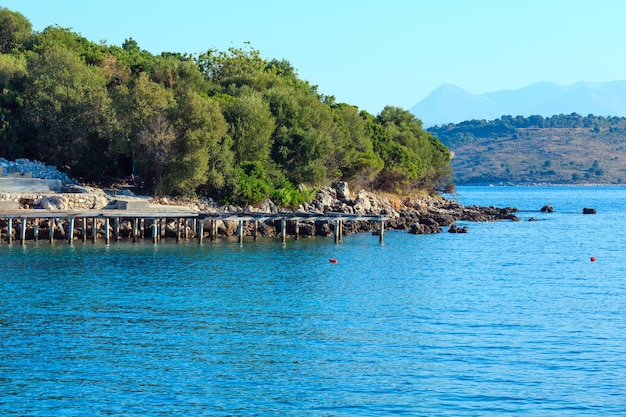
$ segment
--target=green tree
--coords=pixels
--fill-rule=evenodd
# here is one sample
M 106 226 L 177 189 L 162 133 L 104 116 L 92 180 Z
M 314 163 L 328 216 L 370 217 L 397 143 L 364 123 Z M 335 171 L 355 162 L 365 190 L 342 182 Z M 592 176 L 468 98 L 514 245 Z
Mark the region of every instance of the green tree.
M 39 33 L 36 33 L 33 37 L 33 45 L 32 49 L 37 52 L 41 52 L 51 48 L 62 48 L 71 52 L 75 55 L 83 59 L 84 63 L 91 65 L 98 66 L 107 55 L 104 47 L 91 41 L 67 28 L 60 27 L 56 26 L 49 26 Z
M 279 167 L 284 170 L 290 181 L 296 184 L 308 183 L 315 184 L 322 182 L 326 179 L 327 169 L 325 162 L 326 156 L 334 151 L 330 133 L 333 122 L 330 108 L 321 102 L 316 91 L 307 84 L 302 82 L 295 86 L 286 85 L 273 87 L 265 93 L 270 106 L 270 109 L 276 120 L 276 128 L 273 135 L 272 157 Z
M 22 112 L 23 114 L 24 99 L 23 95 L 27 73 L 26 66 L 26 61 L 23 55 L 18 55 L 0 54 L 0 156 L 10 159 L 21 157 L 25 154 L 21 131 L 23 127 Z
M 268 61 L 262 58 L 259 51 L 253 48 L 249 42 L 246 42 L 245 48 L 236 48 L 232 47 L 226 52 L 210 49 L 198 57 L 197 64 L 205 78 L 212 81 L 215 85 L 219 86 L 219 92 L 225 92 L 235 96 L 235 90 L 244 86 L 248 86 L 258 91 L 264 91 L 272 80 L 274 74 L 270 71 L 266 71 L 270 68 Z
M 19 12 L 10 11 L 9 9 L 0 7 L 0 53 L 9 53 L 14 49 L 22 49 L 25 43 L 32 34 L 32 26 L 29 20 Z
M 246 162 L 259 162 L 265 164 L 269 161 L 272 142 L 272 135 L 275 126 L 273 117 L 267 104 L 260 93 L 248 89 L 240 97 L 225 103 L 223 112 L 226 120 L 229 124 L 229 134 L 233 141 L 233 148 L 236 165 Z
M 358 111 L 357 107 L 345 104 L 331 105 L 334 122 L 334 126 L 331 132 L 334 150 L 327 155 L 327 163 L 328 171 L 333 180 L 338 179 L 355 182 L 363 186 L 367 185 L 375 174 L 383 168 L 383 160 L 374 152 L 373 143 L 369 133 L 366 120 Z
M 209 89 L 208 84 L 204 79 L 202 74 L 191 56 L 171 53 L 163 53 L 161 56 L 155 57 L 150 76 L 151 80 L 161 84 L 167 88 L 177 91 L 191 89 L 197 92 L 203 92 Z
M 132 38 L 128 38 L 124 42 L 121 47 L 117 46 L 112 46 L 108 47 L 108 53 L 115 56 L 121 64 L 129 68 L 134 76 L 143 72 L 150 73 L 154 64 L 155 58 L 152 54 L 147 51 L 141 49 L 136 41 Z
M 175 106 L 174 93 L 160 84 L 150 80 L 147 73 L 140 73 L 129 85 L 125 84 L 114 86 L 110 91 L 116 113 L 116 146 L 119 154 L 127 155 L 130 160 L 132 174 L 136 174 L 145 179 L 147 187 L 152 187 L 159 181 L 165 169 L 166 161 L 159 158 L 153 159 L 157 155 L 170 155 L 170 149 L 149 149 L 150 146 L 170 147 L 172 142 L 159 137 L 170 129 L 165 126 L 170 123 L 168 113 Z M 152 134 L 158 136 L 149 139 Z
M 154 183 L 159 185 L 164 171 L 173 153 L 173 144 L 176 137 L 174 130 L 166 116 L 162 114 L 157 114 L 148 125 L 143 126 L 138 135 L 138 141 L 141 148 L 144 161 L 151 163 L 154 177 Z
M 375 149 L 385 163 L 385 168 L 380 172 L 377 184 L 380 188 L 398 191 L 423 188 L 434 191 L 440 186 L 450 181 L 451 171 L 449 166 L 450 158 L 449 152 L 443 144 L 429 133 L 424 131 L 420 120 L 407 111 L 397 107 L 387 106 L 376 118 L 376 122 L 385 130 L 384 134 L 377 128 L 373 131 L 375 139 Z
M 158 191 L 165 194 L 170 193 L 186 195 L 195 195 L 197 188 L 209 180 L 208 176 L 211 159 L 220 148 L 220 141 L 227 131 L 227 124 L 222 115 L 219 105 L 215 100 L 203 97 L 195 92 L 188 90 L 177 97 L 176 107 L 172 109 L 171 118 L 176 134 L 174 145 L 175 149 Z
M 62 168 L 72 168 L 72 175 L 90 178 L 100 175 L 108 168 L 104 156 L 111 154 L 109 130 L 111 115 L 110 101 L 106 91 L 106 83 L 99 69 L 87 65 L 77 56 L 62 47 L 50 47 L 38 53 L 31 54 L 28 60 L 28 72 L 25 93 L 25 104 L 24 117 L 30 128 L 30 134 L 25 137 L 25 147 L 31 156 Z

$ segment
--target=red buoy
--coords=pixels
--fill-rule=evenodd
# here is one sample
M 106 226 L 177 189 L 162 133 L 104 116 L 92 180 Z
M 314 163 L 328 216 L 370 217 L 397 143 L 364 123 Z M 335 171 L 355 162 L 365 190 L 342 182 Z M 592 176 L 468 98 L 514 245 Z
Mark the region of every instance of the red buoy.
M 591 262 L 595 262 L 596 260 L 596 258 L 592 256 L 591 259 L 590 257 Z
M 338 263 L 338 260 L 333 258 L 331 258 L 329 259 L 330 263 L 334 263 L 334 264 Z

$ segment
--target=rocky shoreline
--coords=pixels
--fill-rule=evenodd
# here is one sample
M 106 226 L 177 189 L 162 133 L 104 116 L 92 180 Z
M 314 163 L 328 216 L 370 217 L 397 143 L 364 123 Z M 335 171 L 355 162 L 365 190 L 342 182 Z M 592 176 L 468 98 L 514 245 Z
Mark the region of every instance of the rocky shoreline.
M 506 220 L 519 221 L 516 215 L 517 209 L 508 207 L 504 208 L 473 206 L 464 206 L 456 201 L 437 196 L 419 196 L 403 199 L 385 196 L 361 190 L 353 195 L 348 192 L 345 184 L 338 184 L 334 187 L 322 187 L 313 200 L 292 210 L 276 207 L 270 199 L 254 207 L 218 206 L 211 199 L 155 198 L 148 200 L 150 210 L 157 212 L 174 206 L 192 213 L 216 213 L 220 212 L 239 213 L 312 213 L 316 214 L 333 213 L 358 214 L 368 216 L 383 215 L 388 219 L 385 223 L 385 230 L 404 230 L 412 234 L 430 234 L 442 232 L 444 227 L 449 227 L 448 231 L 452 233 L 467 233 L 467 227 L 457 227 L 456 221 L 485 222 Z M 74 192 L 46 195 L 36 194 L 0 193 L 0 200 L 15 199 L 22 209 L 51 211 L 116 209 L 115 205 L 120 194 L 107 194 L 102 190 L 92 187 L 71 186 Z M 298 224 L 300 237 L 334 236 L 334 223 L 329 220 L 312 221 L 302 220 Z M 250 222 L 245 222 L 243 234 L 251 237 L 256 229 L 257 236 L 272 237 L 280 235 L 280 221 L 268 220 L 259 222 L 256 227 Z M 367 221 L 345 221 L 342 228 L 343 235 L 368 232 L 379 233 L 379 222 Z M 217 238 L 229 238 L 237 235 L 238 221 L 217 220 Z M 130 237 L 132 229 L 132 220 L 124 217 L 124 211 L 120 210 L 120 238 Z M 163 237 L 175 237 L 177 232 L 176 219 L 167 219 Z M 55 239 L 66 238 L 68 224 L 66 219 L 55 225 Z M 8 228 L 6 219 L 0 219 L 0 237 L 7 241 Z M 47 237 L 48 219 L 37 225 L 42 234 Z M 28 222 L 27 226 L 27 238 L 33 238 L 35 222 Z M 294 224 L 288 222 L 287 234 L 294 234 Z M 194 230 L 188 230 L 186 234 L 192 238 L 197 237 Z M 104 236 L 105 232 L 102 224 L 97 234 Z M 138 199 L 126 192 L 124 199 Z M 80 231 L 76 229 L 75 238 L 81 238 Z M 14 227 L 12 233 L 13 240 L 17 232 Z
M 229 206 L 218 206 L 212 199 L 161 198 L 139 197 L 125 189 L 103 189 L 79 185 L 73 180 L 58 173 L 55 168 L 24 160 L 14 163 L 1 160 L 5 173 L 10 172 L 13 177 L 28 174 L 29 178 L 62 179 L 63 185 L 59 190 L 45 193 L 24 189 L 20 192 L 5 192 L 0 185 L 0 204 L 9 202 L 19 209 L 58 211 L 115 209 L 120 199 L 141 201 L 148 204 L 151 210 L 158 212 L 174 206 L 192 213 L 214 213 L 219 212 L 240 213 L 311 213 L 315 214 L 334 213 L 356 214 L 367 216 L 384 216 L 388 219 L 385 223 L 386 230 L 405 230 L 413 234 L 430 234 L 442 232 L 445 226 L 452 233 L 467 233 L 467 227 L 457 227 L 456 221 L 485 222 L 506 220 L 519 221 L 515 214 L 519 210 L 510 207 L 500 208 L 495 207 L 465 206 L 455 201 L 438 196 L 419 195 L 409 198 L 382 195 L 362 190 L 351 193 L 346 182 L 339 182 L 331 186 L 321 187 L 313 200 L 291 210 L 278 207 L 270 200 L 254 206 L 243 207 Z M 298 236 L 331 236 L 335 233 L 333 221 L 320 220 L 312 221 L 301 220 L 298 224 Z M 255 225 L 245 223 L 243 235 L 251 235 L 256 231 L 257 235 L 271 237 L 280 235 L 280 221 L 268 220 Z M 344 235 L 367 232 L 379 233 L 379 223 L 367 221 L 345 221 L 342 228 Z M 227 238 L 237 235 L 238 221 L 217 220 L 217 237 Z M 122 237 L 130 235 L 132 227 L 130 219 L 124 219 L 124 210 L 120 210 L 120 233 Z M 165 229 L 165 237 L 176 236 L 176 219 L 168 219 Z M 8 231 L 6 219 L 0 219 L 0 236 L 6 240 Z M 64 238 L 67 226 L 63 221 L 56 226 L 58 237 Z M 27 235 L 31 236 L 34 223 L 27 225 Z M 23 173 L 24 169 L 32 170 L 37 167 L 36 173 Z M 38 227 L 45 231 L 47 220 Z M 294 228 L 290 221 L 287 228 Z M 195 232 L 189 231 L 188 235 L 193 236 Z M 105 230 L 98 230 L 101 235 Z M 288 229 L 287 233 L 294 233 Z
M 255 207 L 237 207 L 233 206 L 217 207 L 212 201 L 164 198 L 151 200 L 154 204 L 183 205 L 195 210 L 209 212 L 258 213 L 334 213 L 369 215 L 385 215 L 388 219 L 385 223 L 385 230 L 405 230 L 412 234 L 430 234 L 442 232 L 444 227 L 449 227 L 448 231 L 452 233 L 467 233 L 467 227 L 456 227 L 456 221 L 484 222 L 500 221 L 504 220 L 519 221 L 515 214 L 519 209 L 508 207 L 503 208 L 475 206 L 464 206 L 456 201 L 437 196 L 420 195 L 415 197 L 402 199 L 360 190 L 353 195 L 348 190 L 347 184 L 340 182 L 331 187 L 322 187 L 311 202 L 305 203 L 294 210 L 290 210 L 277 207 L 269 200 Z M 299 236 L 332 236 L 334 232 L 332 223 L 327 221 L 317 221 L 313 222 L 301 221 L 299 225 Z M 377 222 L 357 221 L 344 223 L 343 235 L 366 232 L 379 233 L 379 226 Z M 217 234 L 222 237 L 234 236 L 237 232 L 237 222 L 220 221 Z M 261 236 L 276 236 L 279 232 L 279 225 L 272 220 L 259 225 L 258 232 Z M 244 230 L 244 234 L 252 235 L 252 228 L 249 224 Z

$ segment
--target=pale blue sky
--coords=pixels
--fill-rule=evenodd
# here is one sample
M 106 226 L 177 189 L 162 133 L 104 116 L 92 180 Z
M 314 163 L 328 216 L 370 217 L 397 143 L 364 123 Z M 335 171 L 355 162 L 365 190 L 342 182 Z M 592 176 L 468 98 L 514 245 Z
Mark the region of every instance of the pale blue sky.
M 387 104 L 408 109 L 442 84 L 450 83 L 477 94 L 506 89 L 515 89 L 542 81 L 554 82 L 566 85 L 580 81 L 609 81 L 626 79 L 626 0 L 526 0 L 522 1 L 466 0 L 381 0 L 377 1 L 329 0 L 302 1 L 270 0 L 179 0 L 175 2 L 156 0 L 95 1 L 87 0 L 0 0 L 0 6 L 22 13 L 31 21 L 34 30 L 39 31 L 50 25 L 68 27 L 95 42 L 106 40 L 108 44 L 121 45 L 126 38 L 133 37 L 142 48 L 156 54 L 166 51 L 199 53 L 211 48 L 226 50 L 229 46 L 242 47 L 247 40 L 266 58 L 286 59 L 298 70 L 300 77 L 319 87 L 320 92 L 376 114 Z

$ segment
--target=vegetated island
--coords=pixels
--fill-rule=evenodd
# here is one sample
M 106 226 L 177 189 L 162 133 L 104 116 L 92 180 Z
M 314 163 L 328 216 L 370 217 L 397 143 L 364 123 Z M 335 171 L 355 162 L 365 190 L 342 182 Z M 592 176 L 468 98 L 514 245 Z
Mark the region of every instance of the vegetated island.
M 459 185 L 514 184 L 623 184 L 626 180 L 626 117 L 583 116 L 573 113 L 568 115 L 518 117 L 506 116 L 491 121 L 475 120 L 432 127 L 427 130 L 440 139 L 454 154 L 451 164 L 454 172 L 454 182 Z
M 296 69 L 286 60 L 266 59 L 249 44 L 226 51 L 211 49 L 198 54 L 166 52 L 156 56 L 144 50 L 131 38 L 119 46 L 92 42 L 66 28 L 50 26 L 40 32 L 33 32 L 28 18 L 2 7 L 0 15 L 0 87 L 3 92 L 1 102 L 0 156 L 10 160 L 21 158 L 45 162 L 86 183 L 101 184 L 121 178 L 132 178 L 145 192 L 161 195 L 211 197 L 226 204 L 253 205 L 270 198 L 280 206 L 296 206 L 312 198 L 317 188 L 339 181 L 349 182 L 355 188 L 404 194 L 417 190 L 433 193 L 451 184 L 449 150 L 422 128 L 421 121 L 403 108 L 387 106 L 376 116 L 347 103 L 337 103 L 333 96 L 319 93 L 317 87 L 299 77 Z
M 124 182 L 140 195 L 155 195 L 158 201 L 211 201 L 218 207 L 289 210 L 316 208 L 324 210 L 366 210 L 391 212 L 389 227 L 412 228 L 423 231 L 435 229 L 459 216 L 446 217 L 446 221 L 415 220 L 425 204 L 451 211 L 454 204 L 437 196 L 440 190 L 452 191 L 450 151 L 435 137 L 423 129 L 421 121 L 403 108 L 388 106 L 375 116 L 346 103 L 337 103 L 333 96 L 320 94 L 316 86 L 302 79 L 287 60 L 265 59 L 249 44 L 223 52 L 211 49 L 199 54 L 166 52 L 156 56 L 142 49 L 131 37 L 120 46 L 95 43 L 68 29 L 52 25 L 40 32 L 33 32 L 31 23 L 22 14 L 0 7 L 0 156 L 8 160 L 38 161 L 57 168 L 80 183 L 105 189 Z M 364 191 L 335 198 L 336 183 L 349 184 L 352 189 Z M 22 205 L 37 206 L 38 198 L 22 198 Z

